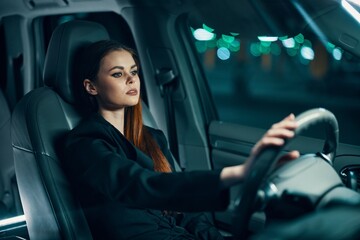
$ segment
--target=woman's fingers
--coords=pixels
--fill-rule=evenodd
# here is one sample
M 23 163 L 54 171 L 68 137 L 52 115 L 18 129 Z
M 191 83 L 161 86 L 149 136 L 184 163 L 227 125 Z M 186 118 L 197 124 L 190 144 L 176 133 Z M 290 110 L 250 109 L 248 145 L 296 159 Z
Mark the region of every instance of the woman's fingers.
M 300 157 L 300 155 L 299 151 L 293 150 L 295 151 L 292 151 L 280 157 L 277 163 L 278 165 L 281 164 L 285 163 L 298 158 Z
M 285 139 L 288 139 L 294 137 L 295 133 L 294 132 L 297 126 L 297 124 L 295 120 L 295 116 L 292 114 L 290 114 L 281 121 L 272 125 L 272 126 L 256 144 L 252 150 L 252 154 L 255 155 L 259 153 L 263 148 L 270 146 L 281 146 L 285 143 Z
M 272 129 L 268 130 L 264 137 L 271 138 L 290 138 L 294 136 L 294 131 L 290 129 L 283 128 L 280 128 L 276 129 Z
M 296 129 L 297 125 L 294 114 L 290 114 L 281 121 L 272 125 L 271 127 L 255 145 L 252 150 L 249 158 L 246 162 L 243 169 L 245 177 L 247 175 L 250 168 L 259 153 L 265 148 L 271 146 L 279 146 L 279 147 L 284 145 L 286 140 L 292 138 L 295 134 L 294 130 Z M 286 162 L 298 158 L 301 154 L 297 151 L 291 151 L 280 158 L 279 162 Z
M 294 114 L 290 114 L 281 121 L 272 125 L 273 126 L 269 129 L 277 129 L 281 128 L 288 129 L 292 129 L 292 130 L 296 128 L 297 127 L 297 123 L 296 123 Z

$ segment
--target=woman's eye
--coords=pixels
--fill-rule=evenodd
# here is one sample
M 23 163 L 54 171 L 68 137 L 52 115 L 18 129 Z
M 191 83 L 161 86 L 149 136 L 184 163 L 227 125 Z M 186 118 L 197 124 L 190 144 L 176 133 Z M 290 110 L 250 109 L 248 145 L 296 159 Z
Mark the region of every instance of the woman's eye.
M 122 75 L 122 73 L 120 72 L 118 72 L 111 75 L 116 78 L 120 78 Z
M 130 73 L 134 76 L 135 76 L 139 73 L 137 72 L 139 71 L 135 70 Z

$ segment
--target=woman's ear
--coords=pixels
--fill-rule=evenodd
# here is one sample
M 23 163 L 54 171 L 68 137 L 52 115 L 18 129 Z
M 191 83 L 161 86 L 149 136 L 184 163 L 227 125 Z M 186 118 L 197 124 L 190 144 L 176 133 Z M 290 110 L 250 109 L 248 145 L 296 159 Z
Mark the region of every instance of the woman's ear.
M 94 85 L 91 80 L 87 79 L 86 78 L 83 82 L 83 85 L 85 89 L 90 95 L 94 95 L 94 96 L 98 94 L 97 91 L 96 87 Z

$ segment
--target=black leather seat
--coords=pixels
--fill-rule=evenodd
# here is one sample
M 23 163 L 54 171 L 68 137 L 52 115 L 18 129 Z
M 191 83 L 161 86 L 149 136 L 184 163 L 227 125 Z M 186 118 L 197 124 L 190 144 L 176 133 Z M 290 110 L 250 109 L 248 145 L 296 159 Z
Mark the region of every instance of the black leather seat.
M 14 167 L 13 152 L 11 142 L 10 125 L 11 127 L 11 114 L 8 105 L 8 103 L 1 90 L 0 91 L 0 219 L 11 217 L 21 214 L 21 209 L 19 203 L 17 196 L 16 198 L 17 191 L 15 191 L 16 187 L 15 174 Z
M 73 196 L 70 190 L 70 186 L 62 170 L 60 161 L 61 153 L 58 148 L 63 136 L 79 122 L 82 116 L 74 106 L 75 100 L 71 83 L 73 75 L 73 67 L 76 63 L 76 55 L 80 48 L 92 42 L 109 38 L 107 31 L 104 27 L 96 23 L 81 21 L 74 21 L 63 24 L 56 28 L 51 38 L 46 56 L 44 71 L 44 82 L 46 86 L 33 90 L 23 97 L 15 107 L 12 117 L 12 133 L 15 167 L 19 190 L 28 228 L 30 239 L 92 239 L 88 225 L 79 204 Z

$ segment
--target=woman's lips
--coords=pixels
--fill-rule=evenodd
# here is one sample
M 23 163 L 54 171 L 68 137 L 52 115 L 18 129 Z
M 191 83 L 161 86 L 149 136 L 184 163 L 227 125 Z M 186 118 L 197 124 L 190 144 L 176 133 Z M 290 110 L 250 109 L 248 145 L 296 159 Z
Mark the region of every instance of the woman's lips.
M 132 89 L 127 92 L 126 93 L 127 95 L 136 96 L 138 93 L 137 89 Z

